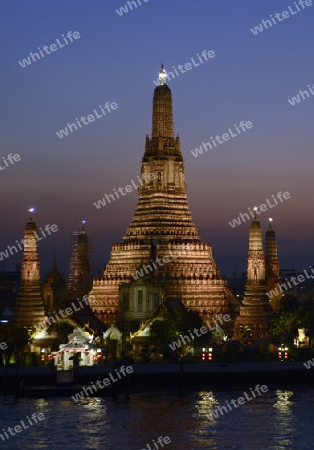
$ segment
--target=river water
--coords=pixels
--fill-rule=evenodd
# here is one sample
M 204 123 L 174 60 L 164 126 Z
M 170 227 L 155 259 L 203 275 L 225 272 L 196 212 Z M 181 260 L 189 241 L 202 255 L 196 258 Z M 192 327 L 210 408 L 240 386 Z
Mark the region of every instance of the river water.
M 268 392 L 239 406 L 211 421 L 208 416 L 215 409 L 243 395 L 244 391 L 249 394 L 249 385 L 246 389 L 238 385 L 232 389 L 214 388 L 188 388 L 182 397 L 176 390 L 170 391 L 161 390 L 147 393 L 133 393 L 128 400 L 123 396 L 116 398 L 86 398 L 76 403 L 72 398 L 18 399 L 11 397 L 0 399 L 0 431 L 5 439 L 0 438 L 0 449 L 29 450 L 143 450 L 158 450 L 162 448 L 160 443 L 154 446 L 153 440 L 168 436 L 171 442 L 163 445 L 165 450 L 230 449 L 234 450 L 291 449 L 314 449 L 314 388 L 309 386 L 285 387 L 268 386 Z M 27 421 L 35 412 L 44 414 L 44 419 L 30 427 L 11 436 L 7 429 L 11 426 L 13 434 L 15 426 Z

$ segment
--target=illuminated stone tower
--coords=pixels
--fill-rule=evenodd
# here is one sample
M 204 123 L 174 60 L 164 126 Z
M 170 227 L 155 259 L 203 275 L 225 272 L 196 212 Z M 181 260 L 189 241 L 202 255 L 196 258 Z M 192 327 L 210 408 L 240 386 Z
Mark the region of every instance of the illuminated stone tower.
M 133 219 L 121 243 L 112 245 L 110 261 L 104 270 L 100 279 L 95 279 L 91 293 L 95 298 L 89 303 L 97 316 L 108 325 L 115 322 L 126 329 L 136 325 L 150 317 L 159 306 L 163 298 L 178 297 L 188 309 L 198 311 L 205 320 L 215 319 L 217 314 L 226 313 L 235 316 L 236 302 L 213 259 L 211 244 L 202 243 L 192 219 L 187 200 L 184 163 L 180 147 L 179 137 L 174 138 L 173 112 L 171 91 L 165 82 L 166 74 L 163 66 L 160 75 L 160 85 L 154 90 L 151 138 L 146 137 L 144 155 L 142 160 L 141 175 L 138 187 L 139 199 Z M 224 329 L 232 328 L 233 324 L 229 321 Z
M 260 222 L 257 220 L 255 211 L 255 216 L 250 225 L 248 261 L 247 264 L 247 282 L 245 288 L 244 298 L 235 325 L 235 331 L 238 338 L 251 336 L 253 340 L 265 339 L 269 337 L 268 331 L 272 317 L 272 309 L 267 295 L 266 294 L 267 290 L 265 276 L 265 263 Z
M 72 243 L 71 256 L 69 280 L 68 284 L 69 294 L 71 299 L 81 298 L 85 295 L 87 295 L 91 288 L 92 283 L 91 274 L 91 234 L 87 234 L 85 227 L 86 221 L 83 219 L 81 231 L 72 233 Z
M 36 223 L 33 221 L 32 214 L 34 210 L 32 207 L 30 210 L 31 214 L 30 219 L 26 225 L 24 236 L 24 248 L 23 259 L 21 267 L 21 283 L 14 313 L 14 321 L 22 325 L 30 328 L 36 324 L 45 320 L 45 316 L 43 298 L 40 283 L 40 263 L 38 253 L 38 240 Z
M 280 282 L 280 268 L 278 259 L 277 248 L 276 236 L 272 226 L 273 219 L 269 218 L 269 227 L 266 233 L 265 238 L 265 254 L 266 276 L 266 281 L 267 291 L 269 291 L 276 287 Z M 280 302 L 282 295 L 280 291 L 275 297 L 275 294 L 271 300 L 271 305 L 274 311 L 278 311 L 280 307 Z

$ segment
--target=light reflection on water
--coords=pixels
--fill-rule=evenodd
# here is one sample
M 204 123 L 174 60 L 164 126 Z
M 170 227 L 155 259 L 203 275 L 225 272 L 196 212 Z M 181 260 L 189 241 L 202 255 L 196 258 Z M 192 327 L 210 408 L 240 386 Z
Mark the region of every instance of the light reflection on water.
M 196 450 L 200 449 L 227 450 L 270 449 L 281 450 L 286 449 L 301 450 L 314 448 L 313 414 L 314 388 L 303 389 L 297 388 L 292 390 L 272 389 L 268 392 L 211 421 L 207 415 L 217 408 L 243 395 L 244 390 L 189 390 L 184 397 L 179 397 L 176 393 L 164 392 L 133 394 L 128 402 L 122 395 L 116 400 L 109 398 L 88 398 L 76 404 L 71 398 L 45 399 L 20 399 L 8 398 L 5 403 L 0 398 L 0 431 L 19 424 L 22 420 L 36 412 L 44 412 L 45 420 L 16 435 L 11 437 L 4 442 L 0 439 L 0 449 L 29 450 L 137 450 L 148 449 L 147 444 L 153 449 L 152 439 L 157 440 L 159 436 L 169 436 L 172 442 L 164 447 L 165 450 Z

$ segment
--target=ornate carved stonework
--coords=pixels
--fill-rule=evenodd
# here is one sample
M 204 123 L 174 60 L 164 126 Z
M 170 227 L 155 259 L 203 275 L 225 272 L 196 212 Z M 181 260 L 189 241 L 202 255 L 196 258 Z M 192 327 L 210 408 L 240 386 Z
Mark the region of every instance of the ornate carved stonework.
M 277 251 L 277 245 L 275 232 L 272 228 L 272 219 L 269 219 L 269 227 L 266 233 L 265 238 L 265 254 L 266 276 L 266 280 L 267 290 L 270 291 L 277 286 L 277 284 L 281 282 L 280 273 L 280 269 Z M 274 311 L 279 311 L 280 307 L 280 303 L 282 296 L 282 294 L 278 288 L 278 294 L 273 296 L 271 300 L 271 304 Z
M 186 307 L 197 310 L 206 320 L 214 319 L 216 314 L 225 313 L 235 316 L 236 302 L 225 280 L 221 278 L 213 258 L 211 245 L 201 243 L 199 235 L 190 213 L 187 198 L 183 158 L 181 152 L 179 138 L 174 139 L 171 91 L 167 85 L 163 84 L 154 90 L 152 138 L 146 137 L 144 155 L 142 161 L 141 176 L 146 175 L 147 182 L 139 187 L 139 195 L 138 204 L 132 221 L 121 243 L 112 245 L 110 260 L 99 279 L 95 279 L 90 294 L 94 296 L 94 300 L 90 300 L 90 305 L 98 317 L 106 324 L 119 323 L 126 328 L 150 317 L 165 297 L 179 297 Z M 154 174 L 154 179 L 148 180 L 147 174 Z M 135 279 L 132 275 L 138 272 L 142 274 Z M 168 258 L 164 265 L 157 262 Z
M 21 269 L 21 283 L 14 313 L 14 320 L 22 325 L 30 327 L 44 321 L 45 317 L 42 293 L 40 283 L 40 265 L 38 253 L 37 230 L 35 222 L 31 219 L 26 226 L 24 236 L 24 248 L 23 259 Z
M 247 282 L 245 288 L 244 298 L 237 318 L 235 324 L 235 334 L 238 339 L 246 339 L 241 331 L 241 327 L 247 327 L 251 330 L 252 340 L 267 339 L 269 336 L 268 331 L 272 317 L 272 309 L 270 305 L 269 299 L 266 294 L 267 290 L 265 276 L 265 264 L 262 241 L 262 237 L 260 223 L 255 217 L 250 226 L 249 247 L 247 267 Z

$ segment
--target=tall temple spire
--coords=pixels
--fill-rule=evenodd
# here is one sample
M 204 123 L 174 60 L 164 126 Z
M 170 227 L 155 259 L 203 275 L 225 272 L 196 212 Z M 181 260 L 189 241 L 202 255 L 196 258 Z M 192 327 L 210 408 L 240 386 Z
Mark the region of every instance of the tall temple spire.
M 162 84 L 156 88 L 154 92 L 153 108 L 152 129 L 152 138 L 156 138 L 160 137 L 165 138 L 174 138 L 173 112 L 172 105 L 172 98 L 171 91 L 167 84 Z
M 146 137 L 145 144 L 145 151 L 142 162 L 141 173 L 141 181 L 139 185 L 139 196 L 138 205 L 132 222 L 126 233 L 125 240 L 144 239 L 162 239 L 167 240 L 169 234 L 173 234 L 173 239 L 181 240 L 183 239 L 200 240 L 188 206 L 183 158 L 181 153 L 179 137 L 174 138 L 172 100 L 170 88 L 164 83 L 154 89 L 153 108 L 152 138 Z M 149 179 L 150 175 L 154 179 Z
M 81 220 L 81 232 L 72 232 L 72 240 L 71 257 L 69 281 L 68 286 L 70 293 L 70 298 L 81 298 L 85 295 L 87 295 L 91 287 L 91 234 L 86 232 L 85 226 L 86 224 L 86 220 Z
M 20 324 L 29 327 L 31 327 L 41 322 L 45 319 L 43 300 L 40 282 L 40 264 L 38 252 L 38 240 L 36 223 L 33 220 L 34 208 L 29 208 L 30 218 L 25 227 L 24 240 L 24 246 L 23 259 L 21 269 L 21 282 L 14 315 L 14 320 Z
M 216 318 L 217 314 L 228 313 L 234 318 L 237 307 L 236 302 L 224 279 L 222 278 L 213 258 L 211 245 L 202 243 L 192 218 L 187 199 L 184 163 L 180 148 L 180 139 L 174 135 L 173 111 L 171 89 L 166 85 L 166 71 L 162 65 L 160 76 L 160 85 L 154 89 L 151 138 L 146 135 L 145 148 L 138 185 L 138 204 L 132 221 L 126 232 L 122 243 L 113 244 L 109 262 L 103 271 L 100 279 L 94 280 L 91 294 L 94 298 L 89 300 L 91 307 L 100 319 L 108 325 L 115 323 L 127 330 L 133 329 L 143 320 L 147 320 L 157 310 L 162 298 L 179 298 L 187 309 L 197 310 L 202 317 L 210 320 Z M 229 322 L 224 329 L 230 334 L 234 322 Z
M 264 339 L 269 337 L 268 331 L 272 317 L 272 309 L 267 294 L 267 290 L 265 276 L 265 261 L 262 240 L 262 233 L 260 223 L 257 219 L 256 214 L 250 225 L 249 240 L 249 246 L 247 266 L 247 282 L 245 288 L 244 298 L 239 311 L 239 315 L 236 320 L 235 327 L 236 337 L 246 339 L 247 337 L 247 330 L 250 330 L 250 337 L 254 340 Z
M 277 247 L 276 236 L 272 226 L 273 219 L 271 217 L 269 220 L 269 227 L 266 233 L 265 238 L 265 251 L 266 273 L 266 281 L 270 277 L 274 276 L 279 277 L 279 271 L 280 273 L 278 258 Z
M 265 253 L 266 275 L 266 282 L 268 291 L 272 290 L 280 281 L 280 269 L 278 257 L 277 248 L 276 236 L 274 231 L 272 227 L 273 219 L 269 217 L 269 227 L 266 233 L 265 238 Z M 277 288 L 278 294 L 272 297 L 271 304 L 274 310 L 278 311 L 280 307 L 280 302 L 282 295 L 281 291 Z
M 265 262 L 263 249 L 262 234 L 260 223 L 256 217 L 256 211 L 255 216 L 251 223 L 250 227 L 249 238 L 249 247 L 247 269 L 247 280 L 256 282 L 265 280 Z

